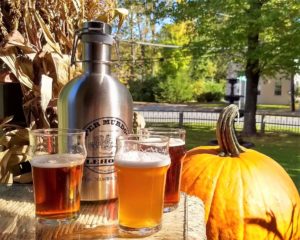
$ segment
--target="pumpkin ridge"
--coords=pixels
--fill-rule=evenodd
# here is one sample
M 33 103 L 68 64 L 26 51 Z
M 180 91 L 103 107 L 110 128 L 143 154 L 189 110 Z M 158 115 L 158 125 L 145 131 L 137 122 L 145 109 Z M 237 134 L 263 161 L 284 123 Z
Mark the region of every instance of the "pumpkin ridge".
M 193 189 L 197 189 L 195 187 L 199 179 L 203 172 L 207 170 L 207 169 L 211 167 L 211 164 L 214 164 L 212 160 L 211 162 L 210 160 L 215 158 L 215 156 L 209 156 L 207 159 L 206 157 L 207 161 L 202 161 L 208 164 L 204 165 L 206 166 L 201 165 L 199 172 L 197 172 L 197 178 L 195 178 L 192 184 L 193 185 L 190 185 L 186 191 L 186 192 L 190 193 L 192 192 L 194 193 Z M 195 159 L 191 158 L 190 159 L 190 160 L 194 160 L 195 162 Z M 192 170 L 195 171 L 195 169 Z M 185 169 L 187 169 L 186 167 Z M 183 172 L 185 172 L 184 170 Z M 197 162 L 197 159 L 196 160 Z
M 260 187 L 259 186 L 261 186 L 265 185 L 260 182 L 259 182 L 257 177 L 255 176 L 260 173 L 258 172 L 255 173 L 252 171 L 253 167 L 249 166 L 249 161 L 246 156 L 242 155 L 240 155 L 241 163 L 242 164 L 244 165 L 246 169 L 243 170 L 243 179 L 245 176 L 245 171 L 250 176 L 249 179 L 253 179 L 252 184 L 256 183 L 255 184 L 256 193 L 258 196 L 257 192 L 259 192 L 259 196 L 263 197 L 262 198 L 262 201 L 261 201 L 264 205 L 263 209 L 266 210 L 267 208 L 266 202 L 264 197 L 264 193 Z M 244 214 L 244 216 L 243 221 L 245 222 L 244 227 L 245 229 L 249 223 L 247 223 L 248 220 Z M 266 221 L 266 216 L 264 216 L 263 221 Z M 268 236 L 269 235 L 264 236 L 267 238 Z M 245 182 L 247 183 L 248 181 L 246 180 Z M 247 200 L 247 196 L 246 195 L 246 200 Z M 256 199 L 255 199 L 256 201 L 258 200 Z M 263 213 L 266 214 L 266 212 Z M 257 184 L 257 186 L 259 187 L 256 187 Z M 245 197 L 245 194 L 243 194 L 244 195 Z
M 284 232 L 288 233 L 289 225 L 291 224 L 290 219 L 287 223 L 285 216 L 286 213 L 284 211 L 280 212 L 278 212 L 276 210 L 282 208 L 281 204 L 279 203 L 273 203 L 272 206 L 274 205 L 275 208 L 271 208 L 267 206 L 270 205 L 265 197 L 266 193 L 267 192 L 263 192 L 261 186 L 266 186 L 266 178 L 264 177 L 253 177 L 256 176 L 262 176 L 261 171 L 257 171 L 256 173 L 250 170 L 251 168 L 248 167 L 248 161 L 241 156 L 239 157 L 243 160 L 242 163 L 247 166 L 245 167 L 247 168 L 247 172 L 251 177 L 251 179 L 254 179 L 258 187 L 256 189 L 260 189 L 260 196 L 262 197 L 264 205 L 263 209 L 265 210 L 264 214 L 264 218 L 260 219 L 268 224 L 272 221 L 272 213 L 277 212 L 277 216 L 279 215 L 280 216 L 276 218 L 273 220 L 277 221 L 277 224 L 275 229 L 270 230 L 268 234 L 273 234 L 275 238 L 279 237 L 279 239 L 287 239 L 283 236 L 283 232 Z M 266 159 L 264 154 L 264 161 L 260 161 L 264 164 L 267 165 L 271 163 L 270 167 L 273 164 L 278 165 L 278 163 L 273 161 L 274 162 L 269 162 L 270 158 Z M 286 187 L 285 189 L 280 182 L 278 186 L 281 192 L 285 192 L 288 196 L 289 194 L 290 193 L 286 192 Z M 276 168 L 277 171 L 281 176 L 276 175 L 281 179 L 285 179 L 285 172 L 279 172 L 279 168 Z M 297 200 L 295 203 L 291 200 L 290 204 L 293 205 L 297 205 Z M 279 227 L 283 225 L 284 223 L 285 228 L 281 228 Z M 276 195 L 273 195 L 271 191 L 270 193 L 273 197 Z M 259 168 L 255 168 L 255 170 L 261 169 Z M 249 222 L 252 219 L 248 219 Z M 242 174 L 245 175 L 245 173 Z M 270 184 L 272 184 L 271 181 Z M 257 194 L 257 190 L 256 191 Z
M 215 164 L 214 161 L 215 156 L 208 156 L 210 157 L 206 158 L 206 161 L 204 161 L 209 163 L 205 165 L 205 168 L 202 167 L 200 171 L 198 176 L 193 183 L 193 186 L 195 186 L 197 182 L 197 181 L 200 177 L 201 175 L 199 174 L 201 174 L 213 165 Z
M 242 234 L 241 238 L 245 240 L 245 237 L 246 227 L 244 223 L 245 213 L 245 205 L 243 203 L 245 199 L 245 192 L 244 188 L 245 184 L 244 180 L 243 175 L 242 165 L 241 165 L 243 162 L 239 160 L 235 163 L 238 164 L 239 172 L 240 178 L 239 176 L 240 185 L 242 186 L 242 190 L 241 191 L 242 197 L 240 199 L 241 203 L 240 203 L 242 207 L 241 206 L 242 213 L 241 220 L 243 221 L 242 225 L 243 225 L 242 229 L 243 229 L 241 234 Z
M 209 199 L 209 202 L 206 201 L 205 204 L 205 206 L 209 205 L 208 208 L 208 214 L 206 218 L 206 222 L 208 225 L 208 220 L 210 217 L 212 213 L 211 211 L 214 200 L 214 195 L 215 197 L 217 187 L 220 182 L 220 178 L 219 178 L 221 174 L 224 169 L 224 164 L 225 166 L 226 159 L 223 159 L 222 164 L 223 165 L 218 168 L 219 171 L 218 174 L 216 174 L 214 178 L 217 179 L 216 182 L 213 187 L 210 191 L 212 192 L 212 194 Z
M 217 179 L 221 182 L 221 186 L 218 186 L 219 190 L 225 195 L 224 199 L 219 196 L 215 197 L 216 201 L 215 206 L 222 205 L 222 211 L 223 210 L 229 211 L 230 215 L 228 215 L 228 218 L 220 218 L 223 219 L 220 223 L 223 226 L 219 229 L 221 234 L 218 239 L 224 239 L 228 240 L 235 239 L 244 239 L 245 231 L 243 222 L 244 214 L 245 210 L 243 202 L 244 192 L 241 188 L 243 189 L 243 182 L 241 176 L 241 167 L 239 158 L 235 157 L 227 157 L 224 165 L 222 175 Z M 232 203 L 227 200 L 231 198 L 234 205 L 234 212 L 232 212 Z M 231 175 L 233 169 L 234 176 Z M 240 197 L 239 193 L 242 193 L 242 197 Z M 223 206 L 221 202 L 225 203 Z M 225 188 L 227 184 L 228 188 Z
M 296 226 L 296 235 L 298 231 L 299 231 L 300 227 L 299 221 Z M 295 219 L 300 219 L 300 211 L 298 208 L 298 217 Z M 293 227 L 293 223 L 292 225 L 292 234 L 294 229 Z M 294 235 L 294 234 L 293 233 L 293 235 Z M 299 237 L 300 237 L 300 236 L 299 235 Z

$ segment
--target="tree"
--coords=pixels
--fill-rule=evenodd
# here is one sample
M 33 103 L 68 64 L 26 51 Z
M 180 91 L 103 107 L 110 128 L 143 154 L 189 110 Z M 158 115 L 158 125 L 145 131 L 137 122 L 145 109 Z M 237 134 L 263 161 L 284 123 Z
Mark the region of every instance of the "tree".
M 182 68 L 180 71 L 177 71 L 175 76 L 169 75 L 165 81 L 158 82 L 158 86 L 156 92 L 155 99 L 160 102 L 176 103 L 180 103 L 184 102 L 189 101 L 193 98 L 193 88 L 191 82 L 191 80 L 187 72 L 187 71 Z
M 187 47 L 176 48 L 148 46 L 141 44 L 134 44 L 135 41 L 177 46 L 187 46 L 191 40 L 190 27 L 193 23 L 187 21 L 176 24 L 172 23 L 171 19 L 166 15 L 171 3 L 159 0 L 152 1 L 148 0 L 127 0 L 118 2 L 124 7 L 129 9 L 129 14 L 124 26 L 119 34 L 120 38 L 129 42 L 121 44 L 121 63 L 117 67 L 118 77 L 124 84 L 128 83 L 131 92 L 135 100 L 148 100 L 152 99 L 153 95 L 160 96 L 160 88 L 155 87 L 156 81 L 153 79 L 159 79 L 159 82 L 165 82 L 170 81 L 171 77 L 176 78 L 181 71 L 185 71 L 192 84 L 195 82 L 213 81 L 218 82 L 224 78 L 224 61 L 216 58 L 212 59 L 198 55 L 197 57 L 191 55 L 191 49 Z M 156 100 L 162 101 L 166 101 L 165 98 L 157 97 Z M 194 93 L 196 97 L 200 93 Z M 148 89 L 149 93 L 144 91 Z
M 297 0 L 237 0 L 219 1 L 215 0 L 209 1 L 189 0 L 183 0 L 173 6 L 173 10 L 172 14 L 176 21 L 188 21 L 194 23 L 192 30 L 190 31 L 193 35 L 193 41 L 189 44 L 192 49 L 193 54 L 217 56 L 223 55 L 230 56 L 232 61 L 243 64 L 247 81 L 247 86 L 243 133 L 246 135 L 252 135 L 256 133 L 256 123 L 255 119 L 259 78 L 265 74 L 271 74 L 279 70 L 289 72 L 298 70 L 297 66 L 299 63 L 295 59 L 299 58 L 300 54 L 300 25 L 299 16 L 300 6 Z
M 146 46 L 140 42 L 157 43 L 157 36 L 159 29 L 156 28 L 165 17 L 166 11 L 164 7 L 166 4 L 160 0 L 121 0 L 117 2 L 123 7 L 129 10 L 129 14 L 127 20 L 119 33 L 119 37 L 127 42 L 122 41 L 120 45 L 121 49 L 121 63 L 117 70 L 119 74 L 119 78 L 122 82 L 126 83 L 130 81 L 142 81 L 147 78 L 151 78 L 155 73 L 158 64 L 153 59 L 158 58 L 158 51 L 156 47 L 152 46 Z
M 201 86 L 211 87 L 225 79 L 224 74 L 224 59 L 213 58 L 213 59 L 208 56 L 194 55 L 191 54 L 191 50 L 188 46 L 192 39 L 192 36 L 189 31 L 192 23 L 188 22 L 172 23 L 166 24 L 158 35 L 160 40 L 164 43 L 182 47 L 175 49 L 166 49 L 162 48 L 159 52 L 162 60 L 158 71 L 161 81 L 166 81 L 165 85 L 172 84 L 171 78 L 177 78 L 182 77 L 182 82 L 186 81 L 186 78 L 189 78 L 189 83 L 192 87 L 191 91 L 186 92 L 189 97 L 192 91 L 194 100 L 202 99 L 198 97 L 203 93 L 203 88 L 198 87 Z M 183 101 L 191 100 L 190 97 L 185 98 L 184 96 L 180 98 L 185 100 Z M 169 93 L 172 95 L 170 91 L 165 91 L 165 94 Z M 156 96 L 160 96 L 160 92 L 157 92 Z M 180 73 L 185 72 L 185 77 Z M 207 91 L 214 90 L 211 88 L 207 89 Z M 169 97 L 164 97 L 165 102 Z M 161 100 L 161 97 L 157 97 L 157 100 Z M 176 82 L 174 79 L 174 85 Z

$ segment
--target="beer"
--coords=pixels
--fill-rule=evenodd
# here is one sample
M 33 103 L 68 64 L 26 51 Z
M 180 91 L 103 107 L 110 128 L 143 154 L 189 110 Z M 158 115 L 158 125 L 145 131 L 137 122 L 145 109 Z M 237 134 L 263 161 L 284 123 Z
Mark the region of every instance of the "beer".
M 182 159 L 185 154 L 186 150 L 185 147 L 185 143 L 182 139 L 178 139 L 170 138 L 169 147 L 169 152 L 171 160 L 171 164 L 167 174 L 165 193 L 165 208 L 176 208 L 179 202 L 180 198 L 180 189 L 181 177 L 182 163 Z
M 174 128 L 165 128 L 157 127 L 155 128 L 147 128 L 141 129 L 140 133 L 145 136 L 149 134 L 154 134 L 161 135 L 169 137 L 169 153 L 171 160 L 171 164 L 169 170 L 168 168 L 166 183 L 164 206 L 164 212 L 169 212 L 177 208 L 180 200 L 180 186 L 181 182 L 182 160 L 186 152 L 185 147 L 185 136 L 186 132 L 184 129 Z
M 116 156 L 115 163 L 118 180 L 117 186 L 119 197 L 119 224 L 121 229 L 129 230 L 136 229 L 149 229 L 154 228 L 156 232 L 160 229 L 163 210 L 165 183 L 166 173 L 170 163 L 169 155 L 156 152 L 130 151 Z
M 34 156 L 31 161 L 34 187 L 34 194 L 36 209 L 36 216 L 41 219 L 69 219 L 76 218 L 79 212 L 80 206 L 80 191 L 83 168 L 84 156 L 77 154 L 58 154 Z

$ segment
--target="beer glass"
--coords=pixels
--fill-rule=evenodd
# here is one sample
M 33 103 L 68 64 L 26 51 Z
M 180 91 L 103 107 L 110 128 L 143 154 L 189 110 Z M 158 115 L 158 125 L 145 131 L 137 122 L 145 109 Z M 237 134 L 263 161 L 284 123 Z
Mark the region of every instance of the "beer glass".
M 116 168 L 117 174 L 118 206 L 119 227 L 121 232 L 129 234 L 131 236 L 147 236 L 160 230 L 162 220 L 165 182 L 167 170 L 170 164 L 170 159 L 168 149 L 168 137 L 152 135 L 145 136 L 130 134 L 132 135 L 120 136 L 117 140 L 117 150 L 114 163 Z
M 85 131 L 74 129 L 38 129 L 30 131 L 30 153 L 32 157 L 31 161 L 33 181 L 35 208 L 36 217 L 40 223 L 52 224 L 67 223 L 73 220 L 78 216 L 80 208 L 80 190 L 84 163 L 86 155 L 85 140 Z
M 164 212 L 169 212 L 177 208 L 180 200 L 180 186 L 181 182 L 182 162 L 183 157 L 186 153 L 185 142 L 185 138 L 186 132 L 184 129 L 174 128 L 167 128 L 158 127 L 154 128 L 147 128 L 141 129 L 140 133 L 145 134 L 152 134 L 163 135 L 169 137 L 169 152 L 171 160 L 171 164 L 169 170 L 168 168 L 166 183 L 164 203 Z

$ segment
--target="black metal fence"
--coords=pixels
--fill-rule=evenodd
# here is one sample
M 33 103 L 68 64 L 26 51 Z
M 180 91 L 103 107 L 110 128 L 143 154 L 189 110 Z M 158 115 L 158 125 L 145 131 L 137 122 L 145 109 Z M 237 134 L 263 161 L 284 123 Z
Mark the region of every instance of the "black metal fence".
M 208 126 L 215 127 L 219 116 L 219 111 L 159 111 L 137 110 L 144 118 L 147 124 L 152 125 L 171 124 L 169 125 L 182 127 L 183 126 Z M 288 115 L 275 113 L 265 112 L 261 112 L 256 115 L 256 119 L 257 129 L 260 132 L 280 132 L 300 134 L 300 115 Z M 244 123 L 243 117 L 237 119 L 235 126 L 238 128 L 242 128 Z

